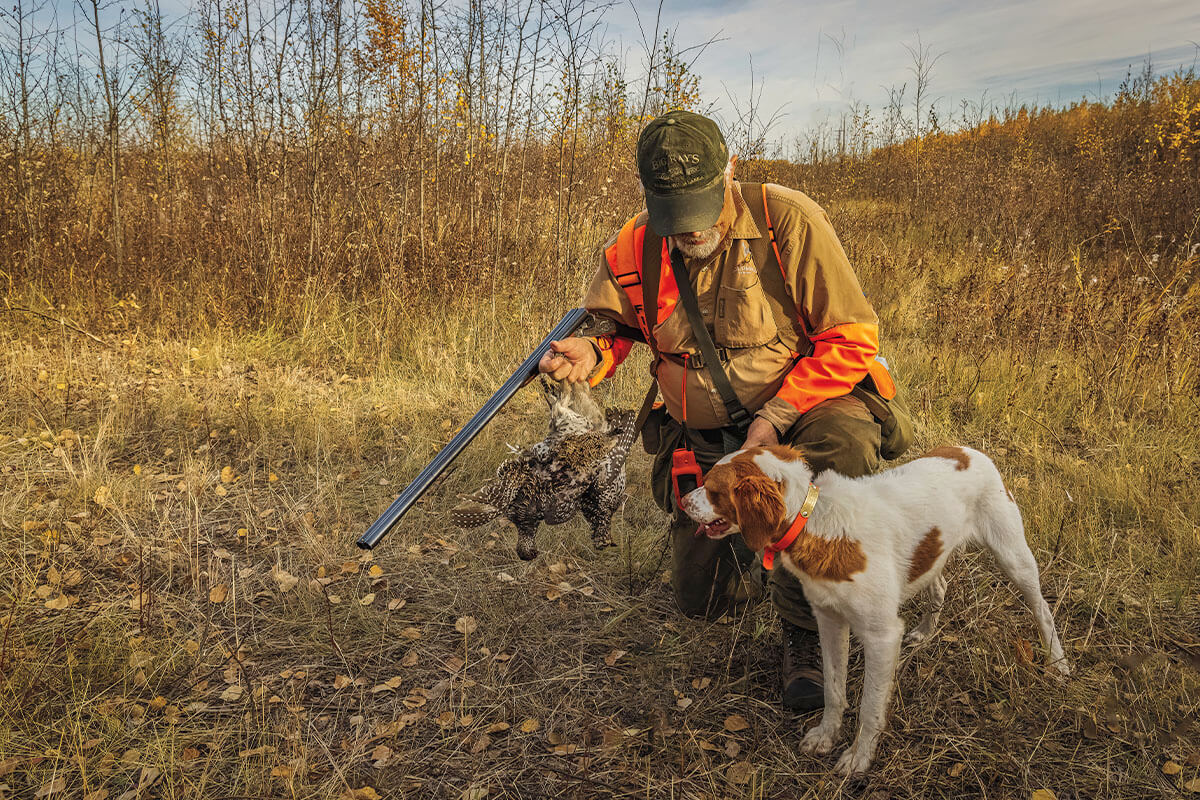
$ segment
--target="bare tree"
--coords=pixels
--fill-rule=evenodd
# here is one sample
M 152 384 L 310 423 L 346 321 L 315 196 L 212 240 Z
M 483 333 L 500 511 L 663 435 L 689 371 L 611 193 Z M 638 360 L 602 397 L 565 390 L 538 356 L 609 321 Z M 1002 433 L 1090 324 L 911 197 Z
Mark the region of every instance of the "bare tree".
M 119 272 L 123 261 L 123 244 L 120 195 L 121 171 L 121 147 L 120 136 L 123 110 L 128 91 L 122 84 L 123 72 L 121 62 L 121 19 L 115 24 L 115 34 L 110 37 L 100 21 L 102 6 L 99 0 L 89 0 L 87 6 L 80 0 L 80 8 L 90 23 L 96 45 L 95 58 L 106 112 L 105 129 L 109 159 L 110 197 L 110 229 L 109 238 L 112 257 Z M 107 57 L 105 48 L 106 38 L 111 46 Z
M 921 163 L 922 137 L 927 131 L 924 123 L 928 120 L 927 113 L 923 110 L 928 99 L 933 68 L 945 52 L 934 54 L 931 45 L 924 45 L 918 32 L 916 45 L 904 45 L 911 59 L 911 63 L 909 69 L 913 76 L 915 84 L 913 99 L 913 113 L 912 132 L 914 140 L 914 200 L 919 204 L 921 189 Z

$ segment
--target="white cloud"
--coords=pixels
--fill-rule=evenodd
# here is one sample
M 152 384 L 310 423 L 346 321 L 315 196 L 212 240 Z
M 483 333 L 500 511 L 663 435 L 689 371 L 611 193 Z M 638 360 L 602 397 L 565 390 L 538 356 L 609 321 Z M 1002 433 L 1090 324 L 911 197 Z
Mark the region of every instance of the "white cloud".
M 933 69 L 931 91 L 946 112 L 956 108 L 961 98 L 977 102 L 986 90 L 988 100 L 1058 104 L 1115 90 L 1130 64 L 1137 70 L 1148 55 L 1158 71 L 1194 64 L 1200 39 L 1200 5 L 1188 0 L 1156 0 L 1135 4 L 1122 0 L 1019 0 L 1015 2 L 965 3 L 929 0 L 901 4 L 831 0 L 800 4 L 792 0 L 756 0 L 734 4 L 670 0 L 664 5 L 663 23 L 678 29 L 677 41 L 686 46 L 719 35 L 725 40 L 710 46 L 695 62 L 705 97 L 723 111 L 730 110 L 723 86 L 742 99 L 749 94 L 751 56 L 756 77 L 765 77 L 764 108 L 786 107 L 787 116 L 777 133 L 798 132 L 828 113 L 840 113 L 852 97 L 879 109 L 886 101 L 886 87 L 907 83 L 912 91 L 911 59 L 904 45 L 916 46 L 917 36 L 940 57 Z M 628 5 L 616 8 L 609 18 L 612 31 L 627 42 L 639 41 Z

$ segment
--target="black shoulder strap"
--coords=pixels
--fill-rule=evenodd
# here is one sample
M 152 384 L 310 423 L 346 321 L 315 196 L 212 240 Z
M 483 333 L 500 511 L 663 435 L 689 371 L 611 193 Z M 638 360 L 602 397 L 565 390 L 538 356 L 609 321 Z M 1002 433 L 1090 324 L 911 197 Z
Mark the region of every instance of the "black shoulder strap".
M 742 428 L 750 423 L 751 417 L 735 393 L 722 364 L 714 343 L 702 318 L 695 292 L 681 254 L 678 250 L 671 250 L 671 263 L 680 297 L 686 311 L 693 333 L 696 337 L 704 360 L 704 366 L 708 369 L 733 424 Z

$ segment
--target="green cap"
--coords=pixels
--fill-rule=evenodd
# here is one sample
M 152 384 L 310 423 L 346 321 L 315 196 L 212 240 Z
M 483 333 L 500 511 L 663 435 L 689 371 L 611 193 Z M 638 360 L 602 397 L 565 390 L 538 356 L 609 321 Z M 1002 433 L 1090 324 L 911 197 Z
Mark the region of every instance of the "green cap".
M 728 159 L 726 143 L 717 125 L 706 117 L 688 111 L 671 111 L 651 121 L 640 133 L 637 148 L 637 163 L 652 228 L 660 237 L 709 229 L 718 221 L 724 202 L 724 174 Z

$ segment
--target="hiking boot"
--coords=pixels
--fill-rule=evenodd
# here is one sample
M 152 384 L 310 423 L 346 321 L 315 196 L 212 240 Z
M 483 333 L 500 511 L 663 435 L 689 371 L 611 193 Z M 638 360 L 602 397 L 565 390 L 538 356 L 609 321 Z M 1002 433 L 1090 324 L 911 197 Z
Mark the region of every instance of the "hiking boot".
M 782 701 L 785 709 L 794 712 L 809 711 L 823 707 L 824 701 L 822 672 L 818 632 L 799 627 L 781 618 L 783 643 L 782 666 L 783 690 Z

